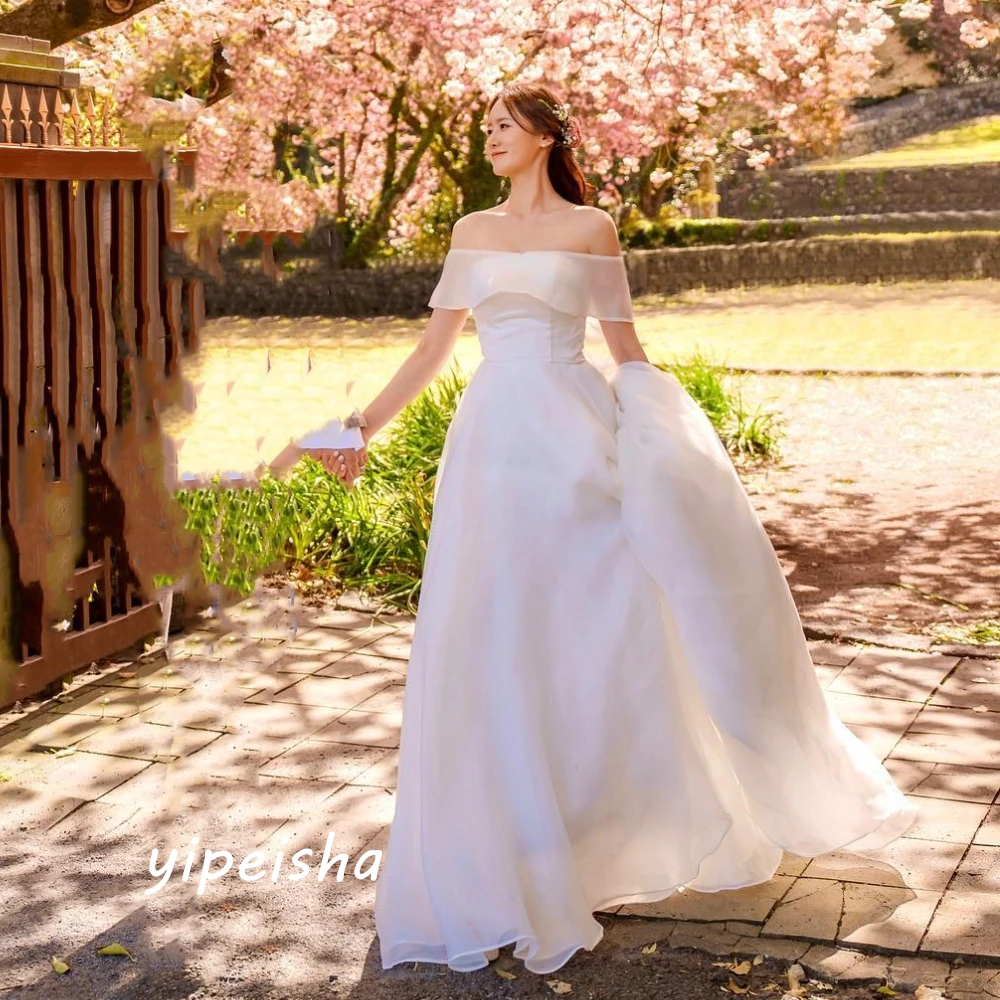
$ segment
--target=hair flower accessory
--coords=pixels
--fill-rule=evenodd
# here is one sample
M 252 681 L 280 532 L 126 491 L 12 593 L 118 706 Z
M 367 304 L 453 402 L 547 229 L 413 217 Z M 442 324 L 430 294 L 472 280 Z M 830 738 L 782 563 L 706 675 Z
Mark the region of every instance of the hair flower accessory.
M 576 117 L 570 114 L 568 104 L 550 104 L 542 99 L 541 103 L 551 111 L 560 122 L 560 132 L 558 143 L 569 148 L 578 148 L 582 143 L 582 132 L 579 121 Z

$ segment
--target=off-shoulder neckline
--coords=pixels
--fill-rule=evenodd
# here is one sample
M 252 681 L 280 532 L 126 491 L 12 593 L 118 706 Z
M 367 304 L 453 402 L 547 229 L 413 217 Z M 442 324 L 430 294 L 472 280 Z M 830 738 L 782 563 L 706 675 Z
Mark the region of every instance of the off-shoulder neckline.
M 484 248 L 451 248 L 448 253 L 481 253 L 523 256 L 534 254 L 560 254 L 578 257 L 585 257 L 600 260 L 624 260 L 623 255 L 602 255 L 557 249 L 534 249 L 523 251 L 519 251 Z

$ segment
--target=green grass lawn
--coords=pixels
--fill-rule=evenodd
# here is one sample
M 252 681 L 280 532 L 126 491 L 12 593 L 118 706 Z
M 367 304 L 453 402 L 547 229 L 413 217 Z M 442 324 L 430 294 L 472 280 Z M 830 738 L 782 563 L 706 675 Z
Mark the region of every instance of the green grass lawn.
M 716 292 L 690 292 L 656 301 L 648 298 L 637 302 L 637 329 L 649 356 L 666 361 L 699 348 L 716 362 L 739 368 L 780 368 L 980 372 L 1000 370 L 1000 341 L 995 332 L 1000 300 L 1000 282 L 970 282 L 770 287 Z
M 987 116 L 956 127 L 916 137 L 897 147 L 847 159 L 820 161 L 804 166 L 802 170 L 879 169 L 886 168 L 965 164 L 1000 161 L 1000 116 Z
M 850 286 L 798 286 L 688 293 L 669 297 L 636 298 L 636 330 L 652 361 L 683 360 L 699 349 L 715 362 L 741 368 L 908 370 L 1000 371 L 1000 340 L 995 333 L 1000 307 L 1000 281 Z M 183 375 L 199 390 L 198 407 L 191 415 L 178 408 L 164 414 L 164 427 L 180 444 L 182 468 L 190 470 L 249 469 L 279 453 L 289 438 L 370 401 L 379 392 L 419 339 L 425 321 L 390 319 L 363 321 L 315 319 L 226 319 L 207 323 L 199 352 L 183 361 Z M 464 373 L 471 373 L 482 358 L 471 318 L 452 356 Z M 595 362 L 609 358 L 605 343 L 587 343 L 586 352 Z

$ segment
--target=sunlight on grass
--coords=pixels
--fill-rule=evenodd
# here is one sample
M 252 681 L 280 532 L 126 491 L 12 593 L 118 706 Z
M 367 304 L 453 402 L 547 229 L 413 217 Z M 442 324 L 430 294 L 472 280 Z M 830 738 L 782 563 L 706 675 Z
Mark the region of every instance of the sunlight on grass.
M 667 361 L 700 348 L 714 360 L 733 367 L 976 372 L 1000 370 L 1000 339 L 995 336 L 996 317 L 1000 304 L 1000 282 L 971 282 L 771 287 L 717 292 L 691 292 L 664 300 L 658 309 L 652 302 L 644 308 L 636 329 L 650 356 Z
M 916 137 L 897 147 L 847 159 L 820 161 L 804 166 L 802 170 L 865 169 L 950 165 L 1000 161 L 1000 116 L 988 116 L 958 127 Z
M 649 296 L 635 299 L 637 333 L 651 359 L 657 362 L 681 361 L 700 350 L 714 362 L 741 368 L 1000 371 L 1000 340 L 994 333 L 1000 302 L 1000 281 L 850 286 L 799 286 L 688 293 L 670 297 Z M 368 402 L 381 390 L 419 340 L 425 320 L 269 319 L 218 319 L 205 325 L 201 349 L 182 363 L 183 376 L 199 390 L 197 410 L 190 414 L 177 407 L 163 415 L 164 429 L 178 441 L 182 471 L 250 470 L 279 454 L 288 440 Z M 471 318 L 457 342 L 453 358 L 463 372 L 470 375 L 482 358 Z M 605 343 L 586 343 L 586 355 L 597 364 L 611 360 Z

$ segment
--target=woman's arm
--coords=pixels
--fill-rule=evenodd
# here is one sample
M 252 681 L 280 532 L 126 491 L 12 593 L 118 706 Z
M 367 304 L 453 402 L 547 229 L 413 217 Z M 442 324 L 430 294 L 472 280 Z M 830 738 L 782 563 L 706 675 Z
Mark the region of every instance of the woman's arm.
M 419 342 L 379 394 L 362 411 L 368 426 L 361 430 L 367 445 L 370 438 L 389 422 L 433 381 L 448 359 L 469 314 L 469 309 L 452 310 L 439 308 L 434 310 Z
M 470 310 L 435 309 L 421 339 L 384 388 L 362 412 L 366 425 L 360 430 L 365 445 L 362 449 L 345 448 L 316 452 L 315 457 L 350 490 L 355 479 L 359 477 L 367 460 L 367 446 L 372 436 L 389 422 L 427 387 L 441 369 L 451 353 L 458 335 L 465 323 Z
M 639 340 L 633 323 L 600 320 L 601 328 L 613 359 L 619 365 L 629 361 L 649 361 L 644 349 Z M 622 255 L 617 227 L 612 217 L 602 209 L 594 209 L 592 229 L 589 251 L 595 254 L 610 256 L 618 256 Z

